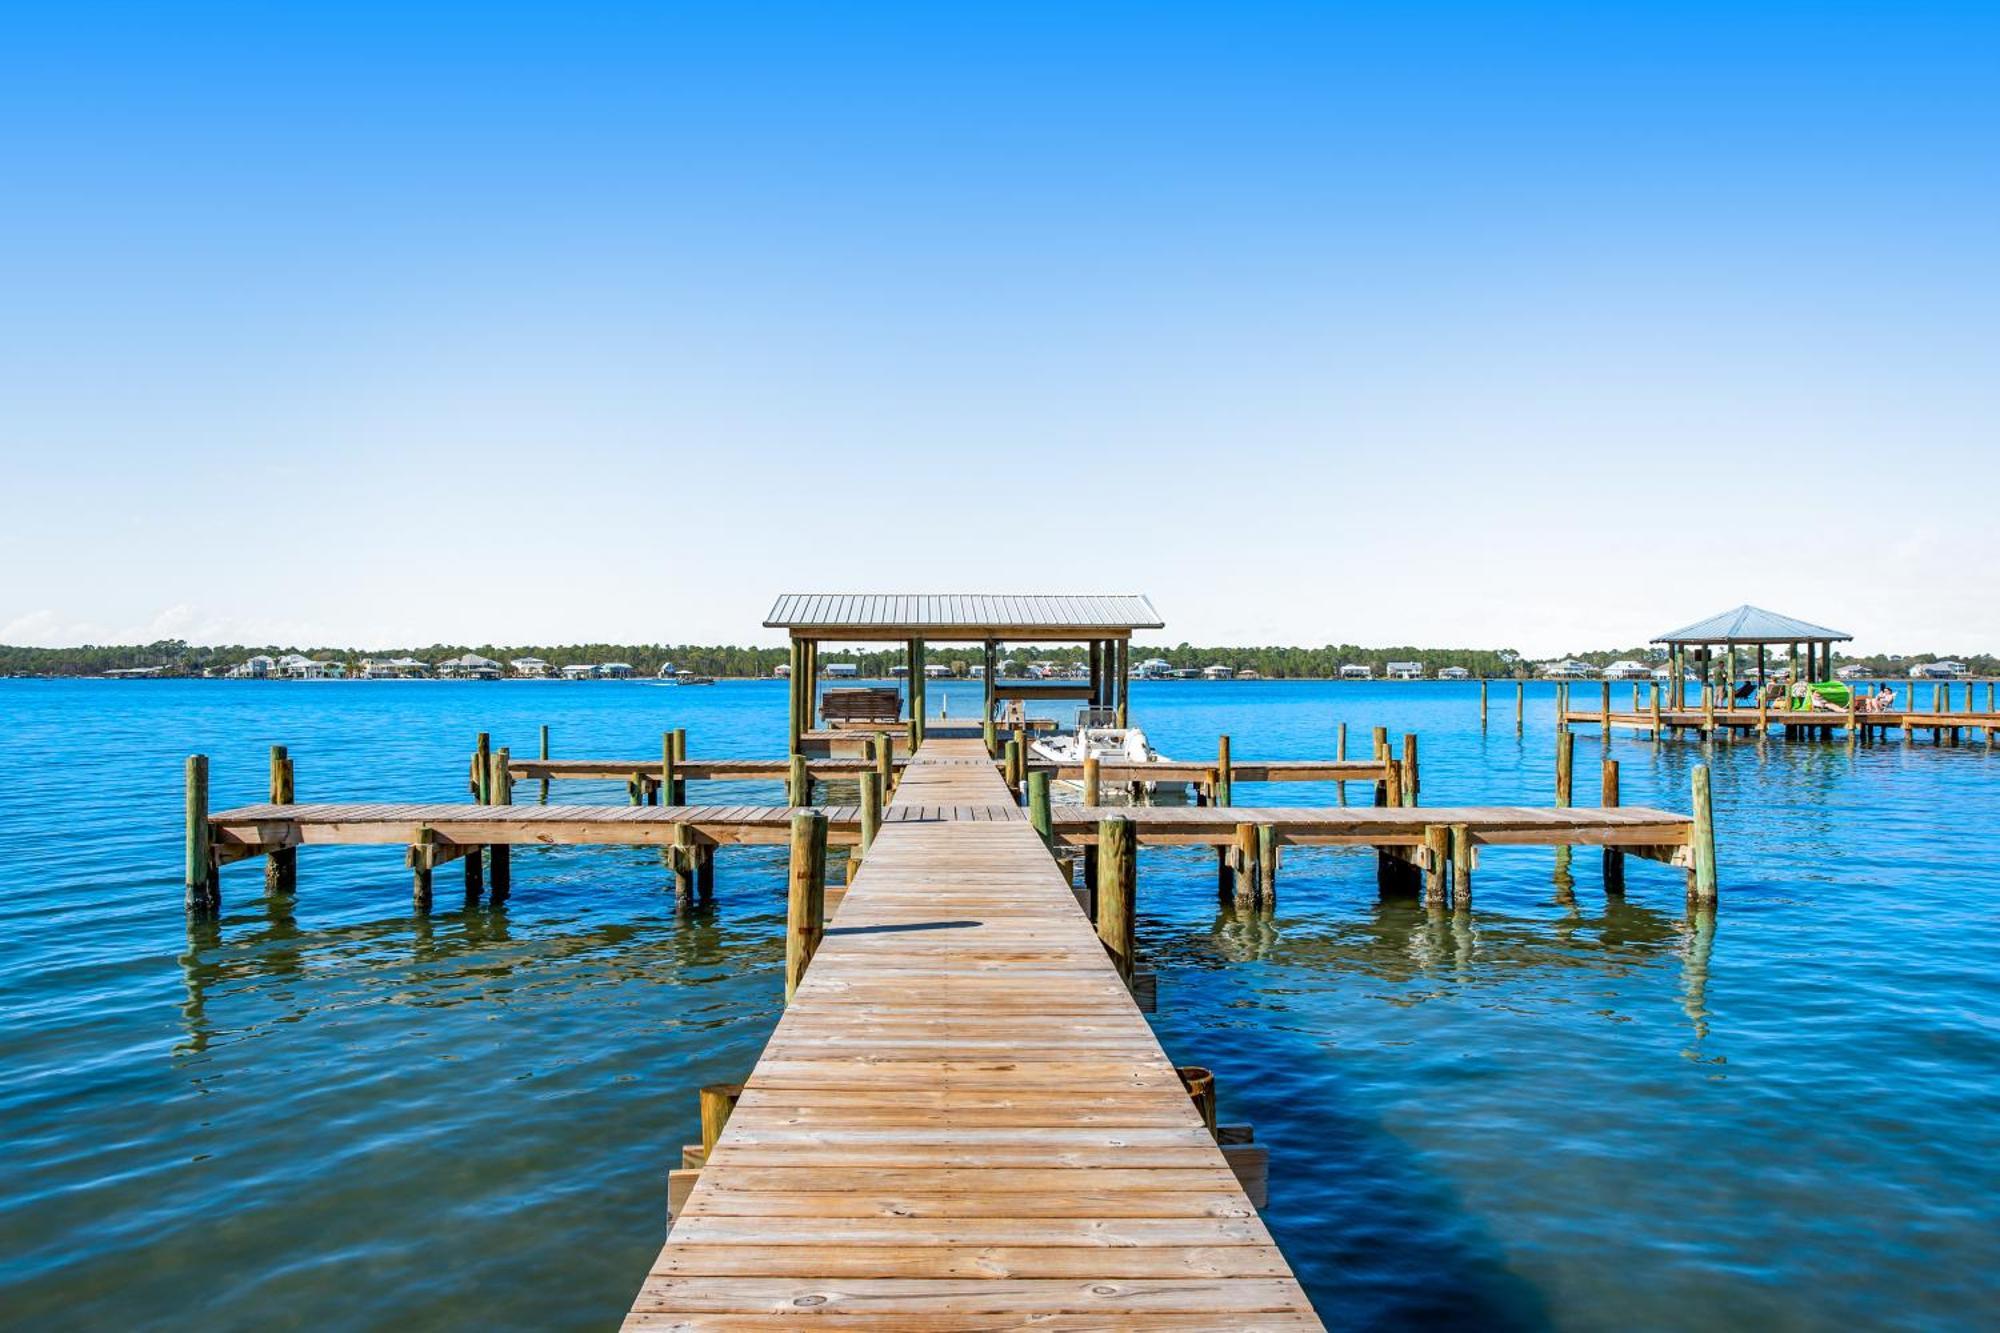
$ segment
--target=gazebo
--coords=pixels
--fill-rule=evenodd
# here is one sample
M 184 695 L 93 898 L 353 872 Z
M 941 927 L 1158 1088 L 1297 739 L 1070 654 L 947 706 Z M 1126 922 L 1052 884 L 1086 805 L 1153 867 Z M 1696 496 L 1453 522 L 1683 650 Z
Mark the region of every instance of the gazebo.
M 1831 679 L 1832 644 L 1852 640 L 1852 635 L 1746 604 L 1654 638 L 1653 642 L 1668 647 L 1671 667 L 1669 707 L 1686 708 L 1685 685 L 1689 649 L 1693 649 L 1705 690 L 1714 683 L 1715 648 L 1723 647 L 1725 697 L 1734 697 L 1737 648 L 1755 647 L 1759 684 L 1764 682 L 1766 649 L 1775 645 L 1786 645 L 1795 668 L 1803 656 L 1805 680 Z
M 921 742 L 925 719 L 925 658 L 928 643 L 936 642 L 983 644 L 986 718 L 992 718 L 995 701 L 1008 697 L 1070 697 L 1115 714 L 1119 725 L 1125 725 L 1132 631 L 1164 627 L 1148 598 L 1141 595 L 1093 595 L 847 594 L 804 593 L 779 596 L 763 625 L 788 631 L 791 643 L 790 751 L 798 752 L 801 735 L 812 727 L 819 642 L 904 642 L 907 652 L 909 711 L 914 741 Z M 1017 690 L 998 685 L 999 645 L 1004 642 L 1086 643 L 1090 652 L 1088 685 Z

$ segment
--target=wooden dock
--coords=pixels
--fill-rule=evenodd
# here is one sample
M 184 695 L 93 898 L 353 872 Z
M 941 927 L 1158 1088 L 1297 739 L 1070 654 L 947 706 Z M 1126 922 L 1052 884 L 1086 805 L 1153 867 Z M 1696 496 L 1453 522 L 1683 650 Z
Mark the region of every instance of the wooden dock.
M 651 1330 L 761 1327 L 789 1319 L 849 1328 L 1316 1328 L 1322 1326 L 1037 832 L 1023 820 L 980 742 L 928 740 L 905 772 L 880 830 L 700 1174 L 635 1302 L 627 1327 Z M 944 810 L 1012 811 L 1006 818 L 936 819 Z
M 1716 735 L 1742 737 L 1777 735 L 1808 739 L 1828 739 L 1837 733 L 1859 740 L 1878 740 L 1894 732 L 1911 742 L 1922 732 L 1941 745 L 1957 745 L 1963 735 L 1981 735 L 1991 745 L 2000 729 L 2000 713 L 1892 710 L 1787 710 L 1730 707 L 1626 711 L 1559 708 L 1558 727 L 1592 726 L 1622 728 L 1659 737 L 1693 736 L 1703 738 Z

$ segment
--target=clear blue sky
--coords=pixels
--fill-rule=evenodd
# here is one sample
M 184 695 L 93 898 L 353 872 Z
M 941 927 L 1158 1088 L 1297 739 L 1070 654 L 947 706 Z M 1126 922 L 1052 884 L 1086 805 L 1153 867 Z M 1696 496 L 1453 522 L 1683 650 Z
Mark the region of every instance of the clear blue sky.
M 1633 641 L 1746 599 L 1854 631 L 1864 647 L 2000 648 L 2000 552 L 1992 506 L 2000 384 L 2000 8 L 1992 5 L 1009 5 L 992 8 L 828 5 L 10 7 L 0 52 L 0 440 L 0 641 L 57 643 L 176 634 L 208 641 L 746 640 L 778 590 L 1147 590 L 1177 639 L 1509 644 L 1533 653 Z

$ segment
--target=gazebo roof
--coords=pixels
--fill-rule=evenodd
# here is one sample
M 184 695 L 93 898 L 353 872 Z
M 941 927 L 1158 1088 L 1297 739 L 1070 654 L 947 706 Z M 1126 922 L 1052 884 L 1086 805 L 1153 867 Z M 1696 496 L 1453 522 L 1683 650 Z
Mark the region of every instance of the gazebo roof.
M 1759 644 L 1850 641 L 1853 635 L 1745 604 L 1657 637 L 1652 642 L 1668 644 Z
M 913 638 L 970 641 L 989 639 L 1063 641 L 1085 639 L 1128 638 L 1134 629 L 1160 629 L 1164 623 L 1145 595 L 843 594 L 807 593 L 780 595 L 764 622 L 766 627 L 787 629 L 794 638 L 887 640 Z

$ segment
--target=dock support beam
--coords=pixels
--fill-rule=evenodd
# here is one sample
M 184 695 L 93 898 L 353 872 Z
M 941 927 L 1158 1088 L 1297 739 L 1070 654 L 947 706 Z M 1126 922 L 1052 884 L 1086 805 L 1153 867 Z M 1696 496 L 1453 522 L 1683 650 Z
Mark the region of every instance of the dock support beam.
M 509 749 L 503 746 L 491 758 L 487 791 L 490 805 L 511 806 L 513 802 Z M 488 853 L 491 902 L 497 904 L 505 900 L 511 890 L 511 846 L 504 844 L 491 845 Z
M 792 816 L 791 825 L 785 967 L 785 997 L 790 1003 L 823 936 L 827 832 L 827 817 L 816 812 L 802 811 Z
M 1027 775 L 1029 821 L 1046 844 L 1053 849 L 1052 815 L 1050 793 L 1050 777 L 1046 771 L 1037 771 Z
M 673 884 L 676 909 L 681 912 L 690 909 L 695 902 L 699 856 L 691 828 L 685 824 L 676 823 L 672 828 L 667 858 Z
M 265 869 L 265 888 L 267 897 L 292 896 L 296 891 L 296 848 L 286 847 L 267 854 Z M 275 745 L 270 748 L 270 802 L 275 805 L 291 805 L 295 800 L 293 763 L 285 746 Z
M 1470 913 L 1472 897 L 1472 875 L 1474 855 L 1469 825 L 1457 824 L 1450 827 L 1450 842 L 1452 869 L 1452 906 L 1455 914 Z
M 1101 768 L 1099 756 L 1094 755 L 1086 755 L 1083 766 L 1081 799 L 1084 806 L 1093 807 L 1101 804 Z
M 1603 850 L 1603 882 L 1605 893 L 1614 895 L 1623 894 L 1625 886 L 1625 851 L 1606 846 Z M 1602 806 L 1607 809 L 1618 808 L 1620 804 L 1620 774 L 1618 761 L 1607 759 L 1602 763 Z
M 1216 769 L 1217 777 L 1214 786 L 1215 804 L 1220 807 L 1233 806 L 1233 784 L 1231 754 L 1231 741 L 1229 735 L 1223 735 L 1218 738 L 1217 764 Z
M 1446 905 L 1447 874 L 1452 840 L 1450 827 L 1443 825 L 1427 825 L 1424 830 L 1425 864 L 1423 868 L 1423 900 L 1427 911 L 1442 912 Z
M 1122 978 L 1129 984 L 1134 974 L 1135 929 L 1136 845 L 1129 820 L 1121 815 L 1100 820 L 1096 853 L 1096 921 L 1098 935 Z
M 204 755 L 190 755 L 185 763 L 185 907 L 191 913 L 207 913 L 220 909 L 219 876 L 211 839 L 209 820 L 209 791 L 208 758 Z
M 1689 872 L 1689 895 L 1698 905 L 1713 906 L 1718 897 L 1716 861 L 1709 765 L 1701 764 L 1692 769 L 1692 866 Z

